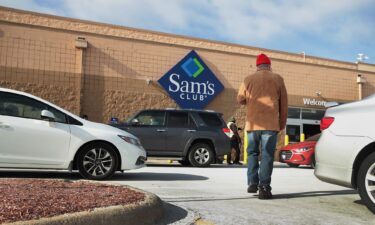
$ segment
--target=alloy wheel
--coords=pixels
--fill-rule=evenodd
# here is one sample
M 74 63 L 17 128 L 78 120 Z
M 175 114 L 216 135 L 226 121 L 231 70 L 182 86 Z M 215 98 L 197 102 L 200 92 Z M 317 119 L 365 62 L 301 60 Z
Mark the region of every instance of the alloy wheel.
M 196 150 L 194 154 L 194 159 L 200 164 L 204 164 L 208 162 L 209 160 L 209 155 L 210 157 L 208 149 L 204 148 L 200 148 L 196 149 Z
M 368 195 L 373 203 L 375 203 L 375 163 L 373 163 L 369 168 L 367 171 L 365 179 L 365 188 Z
M 102 148 L 95 148 L 90 150 L 84 155 L 83 160 L 83 167 L 87 173 L 94 177 L 98 176 L 102 176 L 105 175 L 110 172 L 113 166 L 114 162 L 114 160 L 111 154 L 106 149 Z

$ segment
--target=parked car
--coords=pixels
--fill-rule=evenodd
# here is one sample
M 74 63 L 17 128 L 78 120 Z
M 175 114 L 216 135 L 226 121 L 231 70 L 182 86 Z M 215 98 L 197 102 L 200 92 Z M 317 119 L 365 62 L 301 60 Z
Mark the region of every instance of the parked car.
M 326 111 L 325 117 L 321 120 L 321 125 L 322 134 L 317 144 L 315 153 L 316 161 L 315 175 L 321 180 L 327 182 L 351 188 L 357 189 L 361 197 L 364 204 L 375 214 L 375 119 L 374 115 L 375 109 L 375 94 L 363 100 L 342 105 L 330 108 Z
M 230 132 L 222 118 L 222 114 L 212 111 L 192 110 L 166 109 L 164 110 L 144 110 L 137 113 L 124 123 L 112 125 L 135 135 L 140 138 L 141 142 L 145 148 L 149 157 L 162 157 L 166 159 L 172 159 L 177 160 L 184 165 L 192 165 L 198 167 L 204 167 L 209 165 L 230 152 L 230 140 L 226 133 Z
M 32 169 L 58 169 L 71 171 L 77 169 L 84 178 L 97 180 L 109 178 L 116 171 L 134 169 L 144 166 L 146 158 L 146 153 L 139 141 L 134 135 L 107 125 L 87 121 L 57 106 L 42 99 L 26 93 L 8 89 L 0 88 L 0 168 Z
M 303 142 L 298 143 L 294 143 L 284 146 L 280 151 L 280 162 L 286 163 L 291 167 L 298 167 L 301 165 L 311 165 L 312 168 L 315 168 L 315 158 L 314 154 L 315 150 L 315 146 L 320 136 L 320 134 L 316 134 L 308 138 Z

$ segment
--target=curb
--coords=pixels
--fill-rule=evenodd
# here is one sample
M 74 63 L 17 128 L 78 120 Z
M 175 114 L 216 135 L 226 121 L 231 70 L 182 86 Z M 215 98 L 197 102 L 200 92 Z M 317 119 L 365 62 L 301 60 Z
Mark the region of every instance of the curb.
M 164 214 L 163 201 L 159 197 L 154 194 L 143 191 L 138 189 L 132 188 L 145 194 L 145 200 L 137 204 L 112 206 L 103 208 L 97 208 L 90 211 L 86 211 L 61 215 L 47 218 L 42 218 L 37 220 L 21 221 L 10 223 L 6 223 L 1 225 L 132 225 L 136 224 L 143 225 L 155 224 L 162 218 Z

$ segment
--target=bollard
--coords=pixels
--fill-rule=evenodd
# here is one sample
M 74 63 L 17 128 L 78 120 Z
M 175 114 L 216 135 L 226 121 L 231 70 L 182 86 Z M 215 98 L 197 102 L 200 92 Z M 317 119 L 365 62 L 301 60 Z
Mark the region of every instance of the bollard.
M 244 158 L 243 162 L 244 164 L 248 164 L 248 155 L 247 151 L 248 143 L 247 133 L 248 132 L 244 131 L 244 149 L 243 154 L 244 152 Z
M 303 133 L 301 133 L 300 142 L 304 142 L 305 140 L 305 134 Z
M 286 134 L 285 136 L 284 145 L 288 145 L 289 143 L 289 136 Z

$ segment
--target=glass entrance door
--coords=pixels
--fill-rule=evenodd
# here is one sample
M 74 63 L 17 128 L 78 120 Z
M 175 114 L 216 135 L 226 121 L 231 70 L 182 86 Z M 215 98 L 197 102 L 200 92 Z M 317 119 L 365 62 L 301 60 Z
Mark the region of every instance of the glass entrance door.
M 289 142 L 291 143 L 300 142 L 300 134 L 301 132 L 300 125 L 287 125 L 286 129 L 286 133 L 289 137 Z
M 316 134 L 320 133 L 320 121 L 324 115 L 325 111 L 317 109 L 312 109 L 294 108 L 290 107 L 288 110 L 288 117 L 286 129 L 286 133 L 289 137 L 289 142 L 291 143 L 303 141 L 300 136 L 305 136 L 304 140 L 305 139 Z
M 300 142 L 301 133 L 302 125 L 301 120 L 299 119 L 289 119 L 287 120 L 286 133 L 289 137 L 289 142 L 291 143 Z
M 312 136 L 321 132 L 320 129 L 320 125 L 303 124 L 303 132 L 305 135 L 305 139 L 306 139 Z
M 302 122 L 302 131 L 304 134 L 306 139 L 312 136 L 321 132 L 320 129 L 320 120 L 309 120 L 303 119 Z

